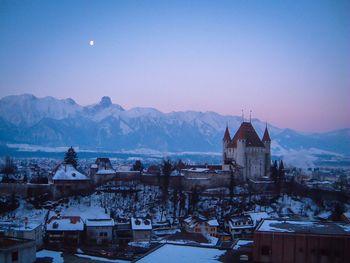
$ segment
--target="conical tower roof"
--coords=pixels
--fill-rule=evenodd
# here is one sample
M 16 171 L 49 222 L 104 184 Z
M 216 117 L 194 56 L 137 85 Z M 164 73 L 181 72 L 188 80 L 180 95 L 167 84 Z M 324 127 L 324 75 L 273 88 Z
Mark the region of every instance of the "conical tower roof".
M 231 138 L 228 126 L 226 126 L 225 135 L 224 133 L 223 141 L 227 141 L 230 142 L 231 140 Z
M 268 131 L 267 126 L 266 126 L 263 137 L 262 141 L 265 142 L 271 142 L 270 136 Z

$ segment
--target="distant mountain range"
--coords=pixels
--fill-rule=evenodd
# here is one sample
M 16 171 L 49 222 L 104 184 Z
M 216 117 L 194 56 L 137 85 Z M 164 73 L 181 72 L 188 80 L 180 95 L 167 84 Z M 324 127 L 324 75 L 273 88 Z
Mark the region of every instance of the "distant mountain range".
M 211 112 L 200 112 L 192 111 L 163 113 L 153 108 L 134 108 L 127 110 L 117 104 L 113 104 L 109 97 L 103 97 L 99 103 L 87 106 L 81 106 L 72 99 L 58 99 L 51 97 L 38 98 L 29 94 L 2 97 L 0 101 L 0 143 L 5 144 L 26 144 L 51 147 L 70 146 L 77 146 L 81 149 L 117 151 L 126 151 L 142 149 L 147 149 L 162 152 L 221 152 L 222 146 L 222 139 L 227 122 L 228 122 L 232 137 L 242 121 L 240 116 L 226 116 Z M 306 150 L 315 154 L 350 155 L 350 129 L 345 129 L 324 133 L 304 133 L 289 129 L 282 129 L 268 125 L 273 144 L 273 154 L 277 155 Z M 252 122 L 260 137 L 265 129 L 265 123 L 253 118 Z

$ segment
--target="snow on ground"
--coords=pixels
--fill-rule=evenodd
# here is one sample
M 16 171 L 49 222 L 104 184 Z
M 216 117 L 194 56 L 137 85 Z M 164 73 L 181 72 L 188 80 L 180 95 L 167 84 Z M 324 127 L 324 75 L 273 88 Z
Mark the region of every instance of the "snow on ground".
M 221 250 L 213 248 L 208 248 L 188 246 L 183 246 L 170 244 L 166 244 L 153 252 L 140 259 L 138 262 L 143 263 L 163 262 L 172 263 L 176 263 L 180 262 L 187 263 L 194 263 L 198 262 L 205 263 L 219 262 L 219 257 L 225 254 L 226 252 L 225 250 Z
M 53 259 L 53 262 L 51 263 L 64 263 L 63 257 L 62 256 L 62 252 L 49 250 L 41 250 L 36 253 L 36 257 L 39 258 L 43 258 L 48 257 Z
M 20 200 L 19 201 L 19 207 L 15 210 L 1 216 L 0 215 L 0 219 L 7 220 L 11 219 L 12 220 L 24 221 L 24 218 L 28 217 L 28 222 L 41 224 L 45 223 L 44 222 L 45 217 L 48 211 L 47 209 L 36 209 L 29 203 L 22 199 Z

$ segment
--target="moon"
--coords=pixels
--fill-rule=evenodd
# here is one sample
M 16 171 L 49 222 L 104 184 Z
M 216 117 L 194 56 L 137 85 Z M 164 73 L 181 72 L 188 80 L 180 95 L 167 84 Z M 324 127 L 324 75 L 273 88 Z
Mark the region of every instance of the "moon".
M 89 46 L 94 46 L 94 40 L 90 40 L 89 44 L 91 45 Z

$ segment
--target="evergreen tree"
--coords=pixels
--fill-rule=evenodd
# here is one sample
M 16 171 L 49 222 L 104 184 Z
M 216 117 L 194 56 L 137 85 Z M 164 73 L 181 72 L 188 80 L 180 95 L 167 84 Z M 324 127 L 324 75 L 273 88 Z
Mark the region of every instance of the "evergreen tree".
M 192 188 L 191 194 L 191 198 L 190 200 L 192 212 L 193 213 L 196 209 L 197 204 L 199 200 L 199 195 L 196 187 Z
M 341 221 L 341 216 L 344 212 L 345 211 L 344 204 L 340 202 L 336 202 L 334 206 L 334 208 L 332 212 L 331 219 L 335 221 Z
M 230 195 L 230 202 L 231 204 L 233 199 L 234 193 L 234 187 L 236 184 L 234 175 L 234 171 L 233 164 L 234 166 L 233 162 L 230 166 L 230 183 L 229 187 Z
M 12 158 L 8 156 L 6 158 L 5 156 L 5 161 L 3 166 L 1 170 L 1 173 L 7 176 L 9 176 L 11 174 L 15 174 L 17 169 L 14 163 Z
M 276 159 L 273 163 L 273 165 L 271 167 L 271 175 L 272 181 L 273 179 L 276 184 L 278 177 L 278 168 L 277 161 Z
M 285 177 L 285 173 L 283 161 L 282 159 L 279 164 L 278 173 L 278 177 L 280 181 L 283 181 Z
M 74 149 L 72 148 L 74 147 L 70 147 L 66 153 L 64 159 L 64 163 L 66 164 L 70 164 L 74 167 L 76 168 L 77 166 L 77 159 L 78 161 L 77 155 Z
M 163 203 L 165 203 L 167 199 L 168 195 L 168 192 L 170 175 L 173 169 L 173 166 L 170 160 L 163 160 L 162 166 L 163 180 L 162 191 L 162 195 Z
M 173 192 L 173 206 L 174 210 L 173 215 L 174 215 L 174 219 L 176 218 L 176 214 L 178 205 L 178 191 L 176 188 Z
M 140 160 L 136 160 L 134 164 L 132 169 L 133 171 L 137 171 L 142 172 L 143 168 L 144 168 L 142 162 Z

